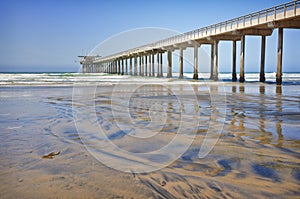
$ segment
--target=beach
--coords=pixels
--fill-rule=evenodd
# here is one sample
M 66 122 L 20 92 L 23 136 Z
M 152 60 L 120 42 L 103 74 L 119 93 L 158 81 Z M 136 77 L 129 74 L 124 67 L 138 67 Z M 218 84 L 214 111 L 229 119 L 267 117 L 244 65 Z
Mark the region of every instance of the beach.
M 194 81 L 189 78 L 189 73 L 184 80 L 162 78 L 136 77 L 98 74 L 1 74 L 0 99 L 0 141 L 0 198 L 271 198 L 296 198 L 300 196 L 300 99 L 299 74 L 288 74 L 284 77 L 282 86 L 276 86 L 274 78 L 266 83 L 252 82 L 251 76 L 256 78 L 258 74 L 249 74 L 247 83 L 230 82 L 227 78 L 228 74 L 223 74 L 224 81 L 215 82 L 207 80 L 204 74 L 204 80 Z M 170 143 L 174 144 L 164 151 L 159 151 Z M 109 148 L 110 142 L 121 150 Z M 152 156 L 142 156 L 151 152 Z M 181 147 L 184 151 L 177 151 Z

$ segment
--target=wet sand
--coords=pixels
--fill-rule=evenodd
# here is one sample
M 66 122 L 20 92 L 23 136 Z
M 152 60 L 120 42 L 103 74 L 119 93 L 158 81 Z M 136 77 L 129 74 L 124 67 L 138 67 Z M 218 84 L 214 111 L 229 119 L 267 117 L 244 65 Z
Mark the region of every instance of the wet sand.
M 147 139 L 138 140 L 125 132 L 118 129 L 118 125 L 129 126 L 128 121 L 117 115 L 122 115 L 122 108 L 116 110 L 115 115 L 112 115 L 111 98 L 115 83 L 98 86 L 95 92 L 95 103 L 91 104 L 83 99 L 74 103 L 73 86 L 6 86 L 0 88 L 1 99 L 0 104 L 1 139 L 0 152 L 0 198 L 270 198 L 298 198 L 300 194 L 300 89 L 297 85 L 285 85 L 281 87 L 271 84 L 248 83 L 244 84 L 234 83 L 221 84 L 212 82 L 205 84 L 193 82 L 188 86 L 179 81 L 164 81 L 162 86 L 156 81 L 137 89 L 128 104 L 124 103 L 124 110 L 128 109 L 137 129 L 146 129 L 153 119 L 161 117 L 162 123 L 158 120 L 155 128 L 161 129 L 159 134 Z M 73 116 L 72 102 L 77 108 L 90 106 L 95 108 L 98 124 L 102 127 L 110 140 L 124 150 L 139 153 L 157 150 L 172 140 L 177 132 L 182 114 L 189 114 L 199 107 L 200 121 L 196 128 L 195 138 L 187 151 L 179 158 L 166 167 L 149 173 L 122 172 L 108 167 L 98 161 L 87 151 L 77 132 Z M 221 135 L 213 150 L 204 158 L 198 158 L 199 149 L 209 128 L 213 128 L 222 125 Z M 226 109 L 226 113 L 215 112 L 210 93 L 216 93 L 226 99 L 226 104 L 218 104 Z M 89 115 L 74 119 L 79 123 L 88 120 Z M 186 134 L 193 134 L 193 128 L 189 133 L 190 121 L 184 128 Z M 154 103 L 160 104 L 160 110 L 150 110 Z M 84 92 L 92 85 L 84 85 L 80 87 Z M 82 125 L 87 132 L 92 131 L 91 127 Z M 136 82 L 124 82 L 129 87 Z M 178 101 L 178 95 L 187 101 Z M 121 96 L 126 95 L 125 91 L 117 93 Z M 188 101 L 196 96 L 197 101 Z M 165 154 L 167 159 L 173 154 Z M 89 145 L 94 146 L 92 140 Z M 209 126 L 213 119 L 213 125 Z

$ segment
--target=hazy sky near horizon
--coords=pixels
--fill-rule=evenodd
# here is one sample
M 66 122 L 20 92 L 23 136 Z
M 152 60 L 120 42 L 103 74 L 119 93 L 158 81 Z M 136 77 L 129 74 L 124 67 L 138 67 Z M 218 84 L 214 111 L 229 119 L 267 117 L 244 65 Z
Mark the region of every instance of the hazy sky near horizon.
M 266 0 L 255 1 L 247 0 L 223 1 L 225 0 L 205 1 L 193 0 L 189 1 L 171 0 L 132 1 L 112 0 L 95 1 L 69 0 L 10 0 L 8 1 L 0 1 L 0 72 L 14 72 L 19 71 L 24 72 L 41 71 L 78 71 L 79 65 L 77 56 L 90 51 L 98 44 L 108 38 L 121 32 L 137 28 L 150 27 L 166 28 L 181 32 L 185 32 L 206 26 L 243 15 L 286 2 L 279 0 L 270 1 Z M 283 72 L 300 72 L 300 55 L 299 51 L 300 41 L 300 30 L 289 30 L 285 29 L 284 36 Z M 246 40 L 246 71 L 258 71 L 260 59 L 260 37 L 248 36 Z M 276 71 L 277 31 L 272 34 L 267 40 L 266 71 Z M 219 45 L 219 71 L 231 71 L 231 53 L 232 43 L 222 41 Z M 203 50 L 210 50 L 206 45 Z

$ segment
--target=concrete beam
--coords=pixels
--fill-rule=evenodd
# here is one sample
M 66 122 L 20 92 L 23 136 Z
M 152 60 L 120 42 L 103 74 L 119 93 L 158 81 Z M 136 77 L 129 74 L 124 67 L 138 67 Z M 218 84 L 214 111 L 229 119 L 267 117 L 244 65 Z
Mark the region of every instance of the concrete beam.
M 165 46 L 161 48 L 164 50 L 165 53 L 166 51 L 169 52 L 169 51 L 172 52 L 176 50 L 173 45 L 171 46 Z
M 252 28 L 251 29 L 237 30 L 231 32 L 232 35 L 240 36 L 245 35 L 251 35 L 256 36 L 254 35 L 260 36 L 265 35 L 263 36 L 268 36 L 272 35 L 273 31 L 273 28 L 264 29 L 260 29 Z
M 189 48 L 189 46 L 188 42 L 183 42 L 185 43 L 181 43 L 173 45 L 173 46 L 175 49 L 179 49 L 180 51 L 180 49 L 185 50 L 188 46 Z
M 237 41 L 241 39 L 241 36 L 239 35 L 234 35 L 228 34 L 230 35 L 226 35 L 212 36 L 211 39 L 213 40 L 217 40 L 232 41 Z
M 290 28 L 299 29 L 300 27 L 300 20 L 289 20 L 285 21 L 276 21 L 270 22 L 268 23 L 268 27 L 273 28 Z

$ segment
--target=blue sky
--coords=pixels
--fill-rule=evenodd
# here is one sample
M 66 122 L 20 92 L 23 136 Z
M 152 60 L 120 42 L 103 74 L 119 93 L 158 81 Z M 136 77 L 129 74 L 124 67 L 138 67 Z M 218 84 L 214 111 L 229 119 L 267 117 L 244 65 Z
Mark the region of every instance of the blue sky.
M 192 1 L 168 0 L 135 1 L 107 0 L 103 1 L 49 0 L 10 0 L 8 1 L 0 1 L 0 72 L 7 71 L 21 71 L 25 72 L 36 71 L 77 71 L 79 66 L 77 55 L 90 51 L 99 43 L 111 36 L 130 29 L 148 27 L 166 28 L 182 32 L 186 32 L 191 30 L 223 21 L 286 2 L 287 1 L 271 1 L 267 0 L 255 1 L 248 0 L 228 1 L 221 0 L 209 1 L 202 1 L 196 0 Z M 284 66 L 283 70 L 287 72 L 300 71 L 299 62 L 300 30 L 284 30 L 284 56 L 283 60 Z M 258 71 L 259 61 L 260 37 L 246 37 L 246 71 Z M 276 71 L 277 31 L 274 31 L 273 35 L 267 38 L 266 71 Z M 231 42 L 220 42 L 219 51 L 219 65 L 220 71 L 228 71 L 231 67 Z

